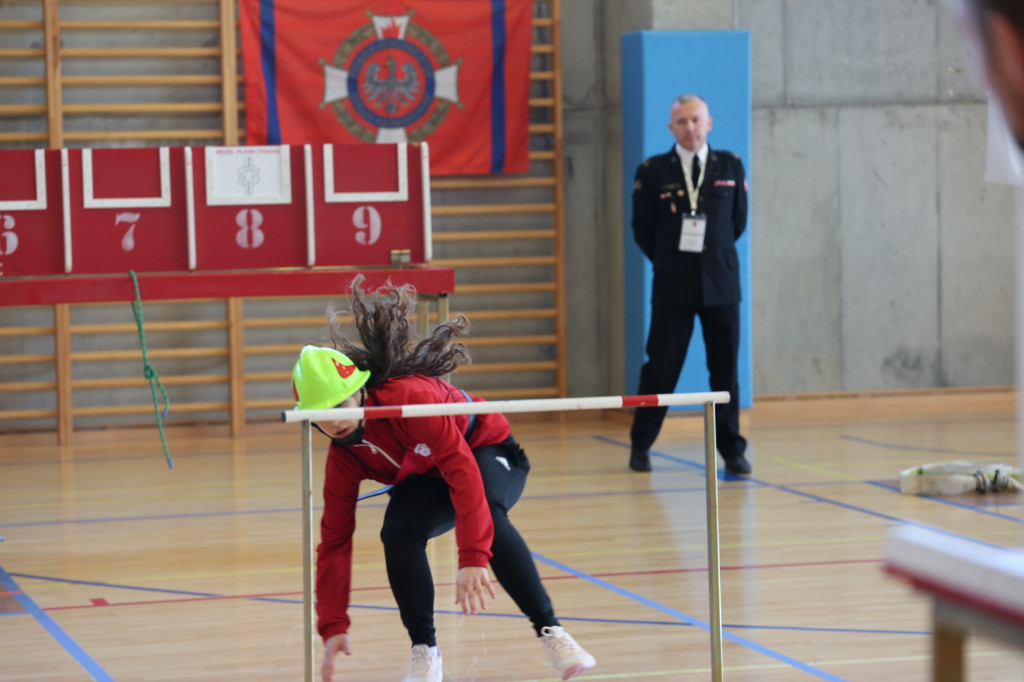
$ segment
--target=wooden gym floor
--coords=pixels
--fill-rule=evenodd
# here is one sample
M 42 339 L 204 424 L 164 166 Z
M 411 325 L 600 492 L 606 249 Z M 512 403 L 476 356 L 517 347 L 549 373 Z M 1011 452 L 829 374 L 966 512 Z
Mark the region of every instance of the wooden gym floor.
M 294 681 L 303 678 L 299 429 L 295 425 L 257 424 L 245 439 L 231 439 L 219 428 L 168 433 L 174 468 L 168 470 L 155 429 L 78 433 L 74 447 L 56 447 L 52 434 L 0 436 L 0 674 L 0 680 Z M 910 521 L 1003 547 L 1021 545 L 1021 500 L 1014 494 L 933 499 L 900 495 L 898 471 L 937 460 L 1005 461 L 1016 466 L 1016 410 L 1012 392 L 995 390 L 886 397 L 762 400 L 742 417 L 755 473 L 747 479 L 719 475 L 725 678 L 729 680 L 925 680 L 930 662 L 929 602 L 881 569 L 885 528 Z M 654 473 L 629 473 L 626 417 L 577 412 L 561 420 L 515 417 L 514 431 L 534 462 L 526 493 L 511 515 L 533 551 L 563 625 L 598 658 L 598 666 L 581 680 L 707 680 L 710 671 L 704 477 L 700 418 L 671 418 L 653 452 Z M 454 544 L 450 533 L 430 547 L 437 584 L 437 622 L 447 680 L 555 680 L 532 631 L 503 592 L 485 615 L 466 618 L 453 610 Z M 383 503 L 377 498 L 360 503 L 356 544 L 352 630 L 355 655 L 344 659 L 338 680 L 400 680 L 406 670 L 409 646 L 387 587 L 378 538 Z M 971 680 L 1023 680 L 1024 656 L 1002 644 L 973 637 L 967 650 Z M 318 442 L 316 467 L 318 492 L 324 451 Z

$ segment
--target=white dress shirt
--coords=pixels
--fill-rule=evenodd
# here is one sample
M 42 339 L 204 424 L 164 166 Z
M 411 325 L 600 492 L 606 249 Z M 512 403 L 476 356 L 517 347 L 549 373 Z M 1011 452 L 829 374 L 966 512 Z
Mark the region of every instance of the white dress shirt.
M 675 148 L 676 152 L 680 158 L 683 170 L 685 176 L 690 177 L 692 169 L 692 160 L 695 153 L 683 147 L 677 142 Z M 707 159 L 709 151 L 709 146 L 705 143 L 696 153 L 700 159 L 702 172 L 706 167 Z M 692 184 L 696 190 L 700 190 L 697 184 L 699 178 L 690 178 Z

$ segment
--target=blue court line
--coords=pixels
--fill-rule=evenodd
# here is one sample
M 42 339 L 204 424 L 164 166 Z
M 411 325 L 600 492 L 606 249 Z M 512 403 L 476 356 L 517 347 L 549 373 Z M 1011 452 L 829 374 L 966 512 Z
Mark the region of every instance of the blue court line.
M 967 504 L 951 499 L 938 496 L 926 495 L 917 495 L 916 497 L 927 499 L 942 504 L 986 515 L 1019 524 L 1023 522 L 1019 517 L 990 510 L 982 506 Z M 878 481 L 864 481 L 866 484 L 899 493 L 899 487 Z M 1005 506 L 1019 506 L 1019 503 L 1009 503 Z
M 47 614 L 25 593 L 21 589 L 9 573 L 0 566 L 0 583 L 6 590 L 11 592 L 20 605 L 25 609 L 28 615 L 32 615 L 36 620 L 85 670 L 96 682 L 115 682 L 113 678 L 93 659 Z
M 710 632 L 711 626 L 707 623 L 684 613 L 648 599 L 638 594 L 534 552 L 531 552 L 534 558 L 558 569 L 603 588 L 678 619 L 684 622 Z M 758 644 L 750 640 L 726 631 L 723 626 L 722 637 L 809 674 L 825 680 L 836 682 L 843 682 L 843 678 L 838 677 L 795 659 Z

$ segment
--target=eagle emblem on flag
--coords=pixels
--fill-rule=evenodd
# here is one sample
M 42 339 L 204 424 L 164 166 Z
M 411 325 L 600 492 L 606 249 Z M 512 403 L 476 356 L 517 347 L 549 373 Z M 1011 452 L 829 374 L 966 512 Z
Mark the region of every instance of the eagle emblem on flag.
M 400 16 L 370 15 L 368 22 L 354 31 L 341 42 L 330 63 L 322 59 L 324 94 L 321 108 L 330 107 L 340 122 L 352 135 L 365 142 L 419 142 L 429 136 L 444 120 L 452 105 L 461 106 L 458 93 L 458 74 L 463 60 L 452 61 L 445 47 L 428 31 L 414 22 L 411 12 Z

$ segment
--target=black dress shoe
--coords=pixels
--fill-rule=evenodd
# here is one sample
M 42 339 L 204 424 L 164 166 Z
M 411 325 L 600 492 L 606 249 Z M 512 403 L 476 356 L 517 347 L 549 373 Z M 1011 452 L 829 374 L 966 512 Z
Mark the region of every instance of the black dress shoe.
M 739 455 L 734 457 L 725 458 L 725 469 L 728 474 L 750 474 L 752 471 L 752 467 L 744 455 Z
M 651 471 L 651 465 L 648 451 L 637 448 L 632 448 L 631 451 L 629 463 L 629 467 L 634 471 L 643 472 L 647 472 Z

